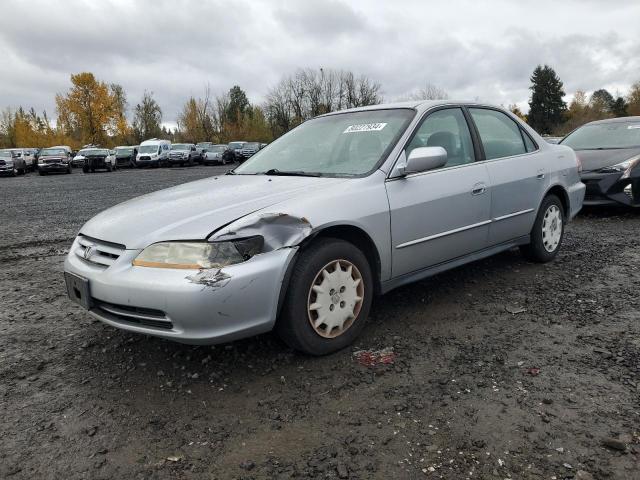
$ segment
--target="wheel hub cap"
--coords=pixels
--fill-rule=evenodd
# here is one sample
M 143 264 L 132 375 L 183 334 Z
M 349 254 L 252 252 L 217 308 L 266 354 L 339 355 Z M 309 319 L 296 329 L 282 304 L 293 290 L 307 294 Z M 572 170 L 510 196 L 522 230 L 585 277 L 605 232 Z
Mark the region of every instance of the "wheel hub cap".
M 325 338 L 334 338 L 342 334 L 353 324 L 361 309 L 364 296 L 364 284 L 360 273 L 356 266 L 347 260 L 335 260 L 324 266 L 317 274 L 309 291 L 308 300 L 308 317 L 312 327 L 317 334 Z
M 562 223 L 562 215 L 560 209 L 555 205 L 549 206 L 544 215 L 542 225 L 542 237 L 544 248 L 549 252 L 554 252 L 557 248 L 561 240 L 563 224 Z

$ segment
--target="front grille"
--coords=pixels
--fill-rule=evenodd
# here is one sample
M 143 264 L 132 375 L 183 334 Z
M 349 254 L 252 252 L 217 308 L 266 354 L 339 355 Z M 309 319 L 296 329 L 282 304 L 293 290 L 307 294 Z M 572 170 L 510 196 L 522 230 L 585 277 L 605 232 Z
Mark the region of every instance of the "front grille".
M 138 307 L 126 305 L 119 305 L 101 301 L 94 298 L 92 300 L 93 306 L 93 310 L 100 315 L 112 321 L 128 324 L 136 324 L 164 330 L 169 330 L 173 328 L 172 322 L 167 317 L 163 311 L 154 309 Z
M 152 158 L 149 156 L 140 156 L 139 160 L 149 160 Z
M 113 264 L 125 250 L 125 246 L 123 245 L 98 240 L 81 234 L 78 238 L 78 245 L 75 251 L 77 257 L 88 263 L 106 268 Z
M 59 163 L 62 161 L 59 159 L 44 159 L 44 163 L 47 164 L 52 164 Z
M 6 165 L 6 162 L 4 160 L 0 160 L 0 165 L 4 165 L 2 166 Z

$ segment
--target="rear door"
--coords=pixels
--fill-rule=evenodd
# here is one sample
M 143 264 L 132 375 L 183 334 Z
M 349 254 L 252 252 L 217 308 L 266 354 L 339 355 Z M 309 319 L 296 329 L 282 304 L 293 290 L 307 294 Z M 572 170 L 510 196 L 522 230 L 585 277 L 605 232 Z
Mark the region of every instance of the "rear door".
M 490 183 L 486 165 L 475 162 L 476 156 L 469 127 L 461 107 L 440 109 L 428 114 L 416 131 L 404 150 L 407 157 L 413 148 L 428 146 L 441 146 L 447 151 L 448 161 L 444 167 L 437 169 L 388 180 L 386 184 L 390 207 L 392 242 L 392 275 L 396 277 L 450 260 L 486 247 L 490 220 Z
M 492 108 L 469 107 L 469 112 L 477 130 L 482 148 L 492 187 L 491 192 L 491 213 L 492 221 L 489 231 L 489 245 L 496 245 L 529 234 L 534 222 L 538 206 L 547 187 L 548 170 L 539 158 L 537 145 L 517 123 L 505 113 Z

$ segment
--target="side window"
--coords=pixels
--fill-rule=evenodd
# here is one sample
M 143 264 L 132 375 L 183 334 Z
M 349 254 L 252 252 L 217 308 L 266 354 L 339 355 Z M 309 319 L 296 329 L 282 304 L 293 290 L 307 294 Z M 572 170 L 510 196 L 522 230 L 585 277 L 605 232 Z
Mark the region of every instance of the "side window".
M 460 108 L 451 108 L 437 111 L 431 114 L 423 121 L 406 149 L 407 157 L 414 148 L 438 146 L 443 147 L 447 153 L 447 162 L 444 168 L 473 162 L 475 158 L 471 136 L 465 117 Z
M 519 126 L 511 119 L 503 113 L 495 110 L 475 108 L 470 108 L 469 110 L 478 130 L 481 141 L 484 148 L 486 159 L 493 159 L 522 154 L 527 152 Z
M 523 130 L 522 131 L 522 135 L 524 139 L 525 145 L 527 152 L 532 152 L 538 149 L 537 148 L 537 147 L 529 135 Z

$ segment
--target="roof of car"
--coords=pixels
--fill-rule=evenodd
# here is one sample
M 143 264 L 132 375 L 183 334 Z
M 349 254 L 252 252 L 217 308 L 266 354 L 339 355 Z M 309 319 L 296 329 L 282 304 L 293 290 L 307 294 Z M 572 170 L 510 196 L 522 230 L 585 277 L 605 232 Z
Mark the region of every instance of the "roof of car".
M 409 108 L 424 111 L 436 106 L 445 105 L 459 105 L 461 104 L 468 105 L 489 106 L 489 104 L 480 103 L 475 101 L 441 99 L 443 100 L 418 100 L 395 102 L 353 108 L 331 112 L 320 116 L 326 116 L 344 113 L 362 111 L 386 109 Z
M 596 124 L 616 123 L 635 122 L 640 122 L 640 116 L 630 116 L 628 117 L 621 117 L 611 118 L 593 121 L 588 123 L 589 125 Z

